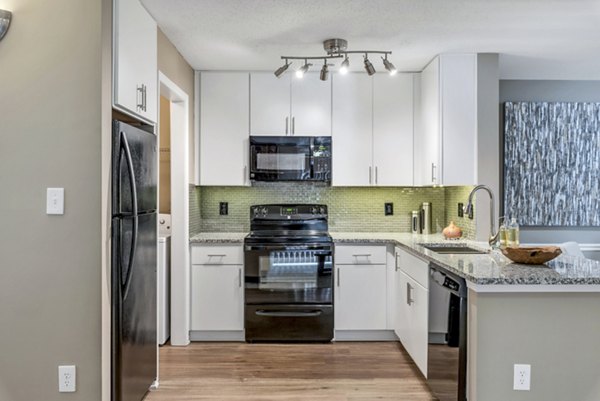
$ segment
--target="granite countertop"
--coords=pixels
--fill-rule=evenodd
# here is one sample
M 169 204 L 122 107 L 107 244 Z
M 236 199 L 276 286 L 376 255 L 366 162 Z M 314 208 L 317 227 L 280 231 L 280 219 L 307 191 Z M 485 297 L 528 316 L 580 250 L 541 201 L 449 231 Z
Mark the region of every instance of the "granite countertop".
M 204 232 L 193 235 L 190 239 L 190 243 L 195 244 L 201 243 L 212 244 L 243 244 L 244 240 L 248 233 L 246 232 Z
M 394 244 L 412 253 L 464 278 L 470 283 L 480 285 L 600 285 L 600 262 L 575 256 L 562 255 L 542 266 L 536 266 L 516 264 L 508 259 L 497 250 L 486 254 L 439 254 L 425 248 L 420 244 L 430 243 L 440 243 L 446 245 L 461 243 L 475 248 L 489 250 L 488 243 L 465 240 L 446 240 L 439 234 L 426 236 L 407 233 L 330 233 L 336 243 L 369 243 Z
M 485 250 L 490 250 L 488 243 L 465 240 L 445 240 L 441 234 L 427 235 L 414 235 L 410 233 L 365 233 L 357 232 L 349 233 L 331 232 L 331 236 L 336 244 L 353 243 L 391 244 L 398 246 L 419 257 L 435 264 L 466 279 L 471 285 L 485 286 L 496 285 L 600 285 L 600 262 L 593 260 L 572 256 L 562 255 L 542 266 L 536 266 L 516 264 L 508 259 L 498 251 L 492 251 L 486 254 L 440 254 L 424 248 L 421 244 L 442 244 L 447 245 L 466 244 L 472 247 Z M 243 244 L 247 232 L 203 232 L 190 237 L 190 244 Z

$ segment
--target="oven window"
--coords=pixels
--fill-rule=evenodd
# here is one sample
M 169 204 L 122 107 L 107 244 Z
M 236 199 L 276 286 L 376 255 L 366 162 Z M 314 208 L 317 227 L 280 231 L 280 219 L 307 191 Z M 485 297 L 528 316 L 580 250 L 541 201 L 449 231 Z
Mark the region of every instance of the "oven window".
M 306 161 L 306 155 L 299 153 L 295 154 L 275 153 L 257 153 L 256 158 L 257 170 L 273 170 L 275 171 L 280 170 L 301 171 L 305 171 Z
M 306 250 L 286 250 L 282 251 L 274 251 L 264 256 L 259 256 L 259 289 L 266 290 L 304 290 L 317 288 L 319 283 L 319 277 L 323 275 L 325 271 L 331 272 L 332 258 L 330 255 L 321 255 L 322 252 Z

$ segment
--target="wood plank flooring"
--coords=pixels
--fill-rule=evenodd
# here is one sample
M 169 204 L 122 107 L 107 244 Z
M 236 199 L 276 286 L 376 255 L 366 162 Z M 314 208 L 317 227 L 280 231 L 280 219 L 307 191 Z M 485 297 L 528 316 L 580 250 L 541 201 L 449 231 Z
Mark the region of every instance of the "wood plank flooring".
M 417 401 L 434 400 L 418 370 L 399 343 L 391 342 L 351 343 L 344 342 L 327 344 L 293 344 L 193 343 L 187 347 L 163 346 L 160 350 L 160 388 L 147 396 L 145 401 L 189 401 L 193 400 L 246 401 L 371 401 L 375 400 L 392 401 Z

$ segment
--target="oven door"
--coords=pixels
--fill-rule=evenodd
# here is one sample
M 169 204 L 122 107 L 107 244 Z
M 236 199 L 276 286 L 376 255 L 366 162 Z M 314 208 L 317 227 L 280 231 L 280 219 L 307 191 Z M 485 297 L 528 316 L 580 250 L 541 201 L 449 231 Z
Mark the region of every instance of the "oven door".
M 250 179 L 256 181 L 299 181 L 312 179 L 311 158 L 311 145 L 310 138 L 270 137 L 252 137 L 250 145 Z
M 328 244 L 298 245 L 261 245 L 254 244 L 245 246 L 245 301 L 247 305 L 254 304 L 332 304 L 332 274 L 333 258 L 332 245 Z

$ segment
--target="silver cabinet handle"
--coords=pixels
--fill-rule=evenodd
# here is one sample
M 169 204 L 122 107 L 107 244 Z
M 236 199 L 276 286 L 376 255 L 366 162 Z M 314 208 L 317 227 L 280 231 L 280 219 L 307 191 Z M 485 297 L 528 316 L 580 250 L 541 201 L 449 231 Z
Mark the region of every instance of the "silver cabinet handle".
M 247 166 L 244 166 L 243 171 L 243 181 L 241 181 L 245 184 L 247 180 Z
M 147 109 L 147 87 L 146 85 L 142 85 L 144 86 L 144 94 L 143 98 L 144 110 L 146 113 Z
M 411 283 L 407 283 L 407 299 L 406 301 L 409 306 L 414 302 L 414 299 L 412 297 L 412 291 L 413 287 L 409 284 Z
M 369 166 L 369 185 L 373 184 L 372 183 L 372 168 L 373 167 Z
M 396 253 L 395 264 L 395 271 L 398 271 L 400 263 L 399 264 L 400 254 L 398 253 Z
M 146 111 L 146 87 L 143 83 L 142 85 L 142 110 L 145 111 Z
M 225 257 L 228 255 L 224 254 L 210 254 L 206 255 L 210 258 L 213 257 Z
M 292 116 L 292 120 L 290 121 L 292 121 L 291 130 L 291 135 L 295 135 L 295 118 L 296 117 Z
M 242 270 L 243 269 L 239 268 L 238 273 L 238 278 L 239 288 L 243 287 L 242 286 Z
M 432 183 L 435 183 L 436 181 L 435 171 L 436 167 L 435 163 L 432 163 L 431 168 L 431 179 Z
M 378 168 L 379 167 L 375 166 L 375 183 L 377 186 L 378 182 Z
M 354 254 L 351 256 L 356 257 L 369 257 L 373 255 L 371 254 Z
M 289 135 L 289 116 L 285 118 L 285 132 L 286 136 Z
M 340 268 L 338 268 L 337 271 L 337 287 L 340 287 Z
M 136 106 L 139 110 L 143 110 L 143 98 L 144 86 L 143 84 L 141 85 L 136 87 Z

